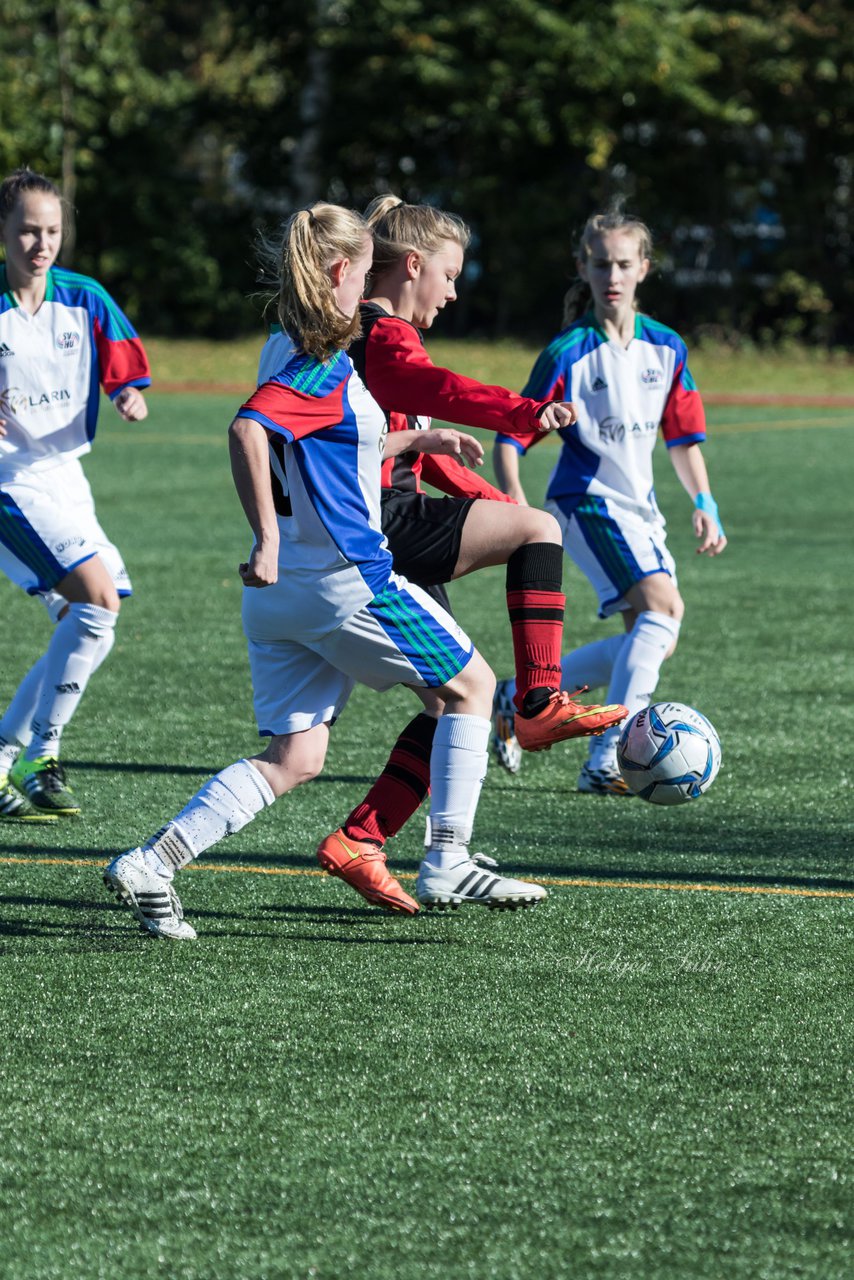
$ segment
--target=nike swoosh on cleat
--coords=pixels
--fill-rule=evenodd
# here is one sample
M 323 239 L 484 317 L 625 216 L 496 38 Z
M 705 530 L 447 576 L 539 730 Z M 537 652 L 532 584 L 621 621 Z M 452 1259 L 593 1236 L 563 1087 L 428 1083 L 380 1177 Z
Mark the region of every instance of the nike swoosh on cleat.
M 562 727 L 568 724 L 582 720 L 599 716 L 613 708 L 604 707 L 598 708 L 594 711 L 580 713 L 563 718 L 558 724 L 551 727 L 550 732 L 555 732 Z
M 349 857 L 352 860 L 358 860 L 360 854 L 352 850 L 341 837 L 336 834 L 335 838 L 339 844 Z

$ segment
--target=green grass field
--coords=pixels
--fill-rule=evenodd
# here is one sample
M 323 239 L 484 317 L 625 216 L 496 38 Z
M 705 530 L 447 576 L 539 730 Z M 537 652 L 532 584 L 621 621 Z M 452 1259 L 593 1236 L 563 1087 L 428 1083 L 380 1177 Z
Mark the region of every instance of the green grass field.
M 98 868 L 111 855 L 155 831 L 212 771 L 256 748 L 235 567 L 250 541 L 228 475 L 225 434 L 235 398 L 151 395 L 151 418 L 131 429 L 106 412 L 88 469 L 102 522 L 124 551 L 137 593 L 123 608 L 117 644 L 64 738 L 64 755 L 85 814 L 54 829 L 0 829 L 2 1056 L 0 1079 L 0 1275 L 18 1280 L 112 1277 L 211 1280 L 599 1277 L 841 1280 L 851 1273 L 852 1221 L 852 706 L 850 562 L 852 411 L 713 409 L 707 456 L 731 545 L 718 562 L 694 555 L 687 502 L 661 450 L 657 482 L 688 608 L 679 650 L 664 671 L 658 694 L 696 704 L 720 730 L 725 766 L 708 796 L 679 810 L 575 794 L 581 744 L 529 758 L 516 779 L 490 767 L 476 824 L 475 847 L 551 887 L 539 911 L 387 917 L 317 871 L 312 850 L 360 798 L 416 704 L 410 694 L 357 692 L 333 734 L 327 770 L 181 876 L 179 891 L 200 941 L 172 947 L 144 937 L 104 893 Z M 455 584 L 456 611 L 499 674 L 511 666 L 500 569 Z M 41 609 L 1 581 L 3 702 L 49 635 Z M 568 566 L 567 646 L 604 634 L 589 586 Z M 423 825 L 416 819 L 389 851 L 403 877 L 415 874 Z M 550 442 L 532 453 L 525 470 L 530 495 L 542 494 L 554 453 Z
M 691 349 L 690 366 L 704 395 L 739 394 L 794 394 L 819 397 L 836 396 L 854 397 L 854 361 L 847 351 L 828 352 L 796 344 L 775 351 L 745 349 L 737 352 L 708 343 Z M 154 339 L 146 342 L 156 383 L 197 382 L 217 386 L 230 384 L 242 387 L 251 383 L 257 371 L 259 343 L 256 334 L 234 341 L 216 343 L 201 339 Z M 480 380 L 520 388 L 528 377 L 540 347 L 513 341 L 457 340 L 442 339 L 441 333 L 429 337 L 430 354 L 436 363 L 462 369 Z

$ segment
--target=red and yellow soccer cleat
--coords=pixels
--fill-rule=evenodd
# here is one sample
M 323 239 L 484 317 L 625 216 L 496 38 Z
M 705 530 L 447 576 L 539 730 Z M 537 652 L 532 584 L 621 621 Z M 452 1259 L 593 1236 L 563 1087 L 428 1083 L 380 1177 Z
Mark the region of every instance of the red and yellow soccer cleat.
M 529 751 L 547 750 L 555 743 L 573 738 L 599 735 L 609 728 L 618 724 L 628 716 L 628 709 L 621 704 L 602 705 L 577 703 L 573 699 L 586 689 L 577 689 L 572 695 L 564 691 L 553 693 L 546 705 L 537 715 L 528 717 L 518 713 L 515 719 L 515 733 L 521 749 Z
M 317 858 L 322 868 L 328 873 L 343 879 L 370 903 L 399 913 L 414 914 L 419 910 L 418 903 L 405 892 L 397 880 L 387 871 L 385 852 L 374 843 L 354 841 L 347 837 L 341 828 L 322 841 L 317 850 Z

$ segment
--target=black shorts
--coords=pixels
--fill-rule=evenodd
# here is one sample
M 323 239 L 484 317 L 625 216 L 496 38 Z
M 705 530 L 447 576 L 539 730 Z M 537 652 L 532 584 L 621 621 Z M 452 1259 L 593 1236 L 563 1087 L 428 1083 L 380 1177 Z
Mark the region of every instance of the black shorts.
M 406 490 L 384 489 L 382 493 L 382 529 L 387 538 L 392 557 L 394 570 L 428 591 L 450 611 L 447 595 L 442 585 L 451 580 L 459 557 L 463 527 L 474 498 L 432 497 L 425 494 Z

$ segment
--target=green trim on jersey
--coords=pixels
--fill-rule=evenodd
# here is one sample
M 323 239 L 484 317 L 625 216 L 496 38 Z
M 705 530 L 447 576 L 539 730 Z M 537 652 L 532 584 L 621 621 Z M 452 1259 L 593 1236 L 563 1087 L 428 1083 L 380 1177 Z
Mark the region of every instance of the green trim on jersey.
M 16 298 L 13 291 L 8 287 L 8 280 L 5 261 L 0 266 L 0 295 L 7 297 L 12 308 L 20 309 L 20 304 Z M 46 283 L 45 297 L 43 301 L 50 302 L 54 300 L 54 285 L 52 276 L 53 268 L 48 271 Z
M 0 266 L 0 294 L 8 298 L 11 308 L 19 308 L 20 305 L 14 295 L 13 291 L 9 288 L 5 261 Z
M 325 362 L 315 359 L 302 368 L 290 384 L 292 390 L 311 395 L 322 382 L 330 369 L 334 367 L 335 359 Z
M 675 330 L 659 321 L 653 319 L 645 314 L 639 313 L 637 318 L 643 322 L 644 327 L 653 331 L 675 336 L 682 341 L 681 337 Z
M 116 328 L 119 340 L 132 340 L 135 336 L 127 320 L 114 301 L 100 283 L 93 278 L 59 268 L 52 268 L 49 274 L 52 286 L 54 277 L 57 285 L 68 288 L 80 288 L 98 298 L 105 306 Z

